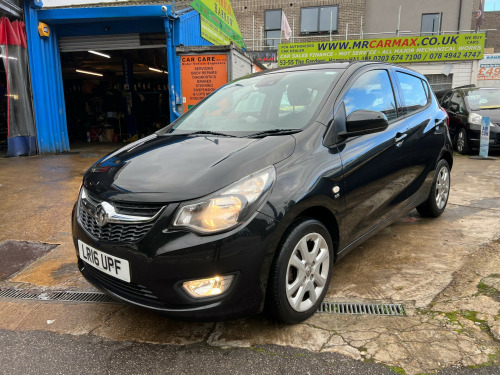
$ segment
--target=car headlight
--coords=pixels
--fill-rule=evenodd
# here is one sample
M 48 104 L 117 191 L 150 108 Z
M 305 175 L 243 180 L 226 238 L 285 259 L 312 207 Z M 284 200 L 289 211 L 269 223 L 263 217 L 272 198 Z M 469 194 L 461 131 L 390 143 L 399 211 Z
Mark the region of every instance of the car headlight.
M 473 130 L 481 130 L 481 128 L 482 116 L 478 114 L 474 113 L 470 113 L 469 116 L 468 120 L 470 125 L 470 128 Z
M 243 223 L 256 212 L 267 197 L 274 183 L 276 175 L 275 168 L 271 166 L 248 176 L 217 192 L 205 198 L 181 206 L 177 212 L 173 225 L 175 228 L 184 227 L 203 234 L 211 234 L 231 229 Z

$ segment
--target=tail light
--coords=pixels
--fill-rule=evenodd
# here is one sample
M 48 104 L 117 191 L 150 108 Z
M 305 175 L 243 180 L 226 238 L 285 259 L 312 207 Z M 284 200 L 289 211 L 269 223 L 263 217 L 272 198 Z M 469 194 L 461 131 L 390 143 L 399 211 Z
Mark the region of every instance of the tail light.
M 449 129 L 449 121 L 450 123 L 449 117 L 445 109 L 441 107 L 441 109 L 444 113 L 446 117 L 446 124 Z

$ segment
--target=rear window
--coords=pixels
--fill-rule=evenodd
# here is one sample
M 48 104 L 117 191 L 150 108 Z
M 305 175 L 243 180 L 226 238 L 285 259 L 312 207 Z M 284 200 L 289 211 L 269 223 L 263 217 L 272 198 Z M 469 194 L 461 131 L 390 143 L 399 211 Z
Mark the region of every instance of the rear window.
M 429 102 L 430 98 L 427 86 L 425 82 L 419 78 L 412 75 L 400 72 L 397 72 L 398 79 L 400 83 L 401 89 L 403 94 L 404 104 L 403 108 L 407 114 L 420 110 L 426 106 Z

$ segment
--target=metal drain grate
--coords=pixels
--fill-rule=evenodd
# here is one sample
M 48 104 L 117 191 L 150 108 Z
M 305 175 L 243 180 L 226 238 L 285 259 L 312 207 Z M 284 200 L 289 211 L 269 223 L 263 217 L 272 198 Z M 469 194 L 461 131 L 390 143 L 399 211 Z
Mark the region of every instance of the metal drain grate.
M 402 304 L 377 304 L 355 303 L 341 303 L 323 302 L 318 308 L 317 312 L 322 313 L 342 314 L 359 315 L 369 315 L 392 316 L 406 316 L 404 308 Z
M 82 292 L 60 291 L 41 292 L 40 291 L 13 289 L 0 290 L 0 298 L 24 299 L 29 300 L 50 301 L 73 302 L 89 302 L 112 303 L 118 303 L 118 301 L 103 293 L 95 292 Z

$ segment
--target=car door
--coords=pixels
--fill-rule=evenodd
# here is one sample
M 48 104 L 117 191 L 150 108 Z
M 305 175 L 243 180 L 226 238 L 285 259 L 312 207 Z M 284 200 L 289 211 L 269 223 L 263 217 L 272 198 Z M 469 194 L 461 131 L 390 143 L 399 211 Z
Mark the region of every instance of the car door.
M 434 169 L 439 157 L 445 141 L 447 131 L 444 114 L 432 97 L 427 81 L 418 76 L 406 71 L 396 70 L 395 73 L 401 91 L 402 103 L 400 111 L 406 120 L 407 130 L 406 145 L 407 159 L 410 165 L 407 171 L 407 176 L 410 182 L 407 193 L 409 198 L 409 203 L 418 198 L 417 193 L 422 187 L 427 178 Z M 424 189 L 426 194 L 428 189 Z M 421 151 L 425 148 L 425 152 Z
M 341 230 L 346 241 L 340 248 L 347 248 L 374 228 L 382 224 L 402 209 L 405 204 L 407 197 L 405 189 L 408 184 L 407 175 L 408 164 L 406 149 L 406 142 L 407 124 L 405 120 L 398 117 L 396 100 L 397 94 L 394 89 L 388 69 L 373 69 L 361 72 L 353 77 L 341 94 L 341 99 L 345 108 L 346 117 L 357 110 L 366 110 L 379 111 L 385 114 L 389 122 L 389 126 L 385 131 L 348 138 L 343 142 L 339 143 L 340 156 L 343 164 L 344 187 L 344 196 L 346 207 L 346 211 Z

